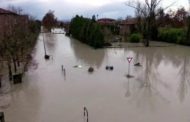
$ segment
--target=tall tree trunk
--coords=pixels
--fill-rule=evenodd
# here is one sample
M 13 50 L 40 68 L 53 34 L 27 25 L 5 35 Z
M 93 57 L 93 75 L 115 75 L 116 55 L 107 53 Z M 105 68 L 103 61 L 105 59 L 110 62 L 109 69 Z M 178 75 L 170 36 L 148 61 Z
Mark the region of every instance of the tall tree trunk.
M 190 15 L 188 18 L 188 24 L 187 37 L 187 41 L 189 45 L 190 43 Z
M 148 37 L 145 41 L 145 47 L 149 47 L 149 40 Z
M 15 74 L 17 72 L 17 68 L 16 61 L 15 57 L 13 57 L 13 62 Z
M 9 80 L 12 81 L 12 72 L 11 63 L 9 61 L 7 62 L 9 73 Z
M 151 32 L 150 27 L 151 21 L 149 16 L 146 20 L 147 22 L 145 29 L 145 47 L 149 47 L 149 43 L 151 36 Z
M 2 80 L 2 76 L 0 76 L 0 89 L 2 86 L 2 82 L 1 84 Z
M 1 62 L 1 66 L 0 67 L 3 68 L 4 67 L 3 58 L 1 60 L 3 61 L 0 61 Z
M 21 47 L 21 56 L 24 60 L 24 47 Z
M 157 38 L 157 27 L 155 17 L 155 13 L 153 12 L 152 11 L 147 19 L 147 31 L 145 45 L 146 47 L 150 47 L 149 46 L 150 39 L 151 40 L 155 38 Z
M 18 55 L 16 55 L 16 58 L 17 66 L 20 67 L 20 63 Z

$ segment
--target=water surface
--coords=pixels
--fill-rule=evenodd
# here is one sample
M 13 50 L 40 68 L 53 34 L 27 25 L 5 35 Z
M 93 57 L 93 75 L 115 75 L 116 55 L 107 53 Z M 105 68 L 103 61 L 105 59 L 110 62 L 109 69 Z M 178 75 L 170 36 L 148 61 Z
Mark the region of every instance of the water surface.
M 190 88 L 190 71 L 188 70 L 190 67 L 190 48 L 188 47 L 172 45 L 166 46 L 168 44 L 158 43 L 155 44 L 163 46 L 153 46 L 148 48 L 142 47 L 111 48 L 94 50 L 90 47 L 62 34 L 45 34 L 45 44 L 47 49 L 47 53 L 51 55 L 51 59 L 48 61 L 44 60 L 44 53 L 42 35 L 41 33 L 33 53 L 34 58 L 28 70 L 25 74 L 23 84 L 19 85 L 13 86 L 11 92 L 3 96 L 8 104 L 9 105 L 1 109 L 5 112 L 6 122 L 84 122 L 83 113 L 83 107 L 86 106 L 89 112 L 89 122 L 190 122 L 189 112 L 190 114 Z M 126 76 L 129 66 L 126 57 L 133 57 L 130 67 L 130 74 L 135 77 L 127 80 Z M 109 71 L 105 70 L 106 65 L 114 65 L 114 71 Z M 91 75 L 87 71 L 89 66 L 93 66 L 95 70 Z M 141 62 L 142 67 L 135 67 L 134 63 Z M 65 66 L 66 72 L 65 75 L 61 69 L 61 65 Z M 83 68 L 74 68 L 75 65 L 81 65 Z

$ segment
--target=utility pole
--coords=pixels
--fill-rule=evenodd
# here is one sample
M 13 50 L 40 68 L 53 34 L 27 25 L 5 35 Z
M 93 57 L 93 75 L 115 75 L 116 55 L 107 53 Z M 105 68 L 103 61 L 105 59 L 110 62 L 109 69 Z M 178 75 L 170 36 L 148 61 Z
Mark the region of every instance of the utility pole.
M 46 52 L 46 48 L 44 38 L 44 32 L 43 34 L 43 42 L 45 55 L 48 54 Z
M 47 61 L 48 60 L 50 56 L 48 55 L 47 55 L 45 43 L 44 38 L 44 32 L 43 34 L 43 42 L 45 55 L 44 57 Z

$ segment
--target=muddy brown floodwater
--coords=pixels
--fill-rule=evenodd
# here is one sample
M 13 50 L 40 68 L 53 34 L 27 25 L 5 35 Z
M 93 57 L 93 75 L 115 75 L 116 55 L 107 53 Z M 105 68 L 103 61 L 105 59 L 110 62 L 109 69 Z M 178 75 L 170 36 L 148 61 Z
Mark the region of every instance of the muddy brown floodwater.
M 45 34 L 45 41 L 47 52 L 51 57 L 49 61 L 44 60 L 44 50 L 43 46 L 42 35 L 40 35 L 33 53 L 34 58 L 32 63 L 25 75 L 23 84 L 14 86 L 12 86 L 12 91 L 4 95 L 5 101 L 7 106 L 1 108 L 5 113 L 6 122 L 84 122 L 83 113 L 83 108 L 85 105 L 89 113 L 89 122 L 190 122 L 190 65 L 190 47 L 172 45 L 166 46 L 168 44 L 158 43 L 157 44 L 148 48 L 142 47 L 111 48 L 94 50 L 88 46 L 77 41 L 62 34 Z M 134 76 L 134 78 L 127 79 L 125 74 L 128 74 L 128 66 L 127 57 L 133 57 L 130 67 L 130 74 Z M 114 66 L 114 71 L 105 70 L 106 65 L 110 66 Z M 88 71 L 89 66 L 94 67 L 94 72 L 89 74 Z M 134 63 L 141 62 L 142 67 L 135 67 Z M 62 64 L 65 69 L 65 72 L 62 71 Z M 58 28 L 54 31 L 60 31 Z M 78 67 L 74 65 L 80 65 Z

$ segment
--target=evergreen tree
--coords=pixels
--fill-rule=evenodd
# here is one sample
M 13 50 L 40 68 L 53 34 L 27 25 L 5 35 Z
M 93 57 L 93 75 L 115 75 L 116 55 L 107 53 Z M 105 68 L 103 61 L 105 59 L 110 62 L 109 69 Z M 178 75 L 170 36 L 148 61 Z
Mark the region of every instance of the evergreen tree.
M 101 27 L 98 23 L 95 22 L 95 16 L 91 18 L 93 19 L 84 18 L 81 16 L 75 15 L 77 16 L 73 18 L 70 24 L 70 31 L 73 37 L 95 48 L 99 48 L 103 47 L 104 43 L 104 36 L 102 32 Z

